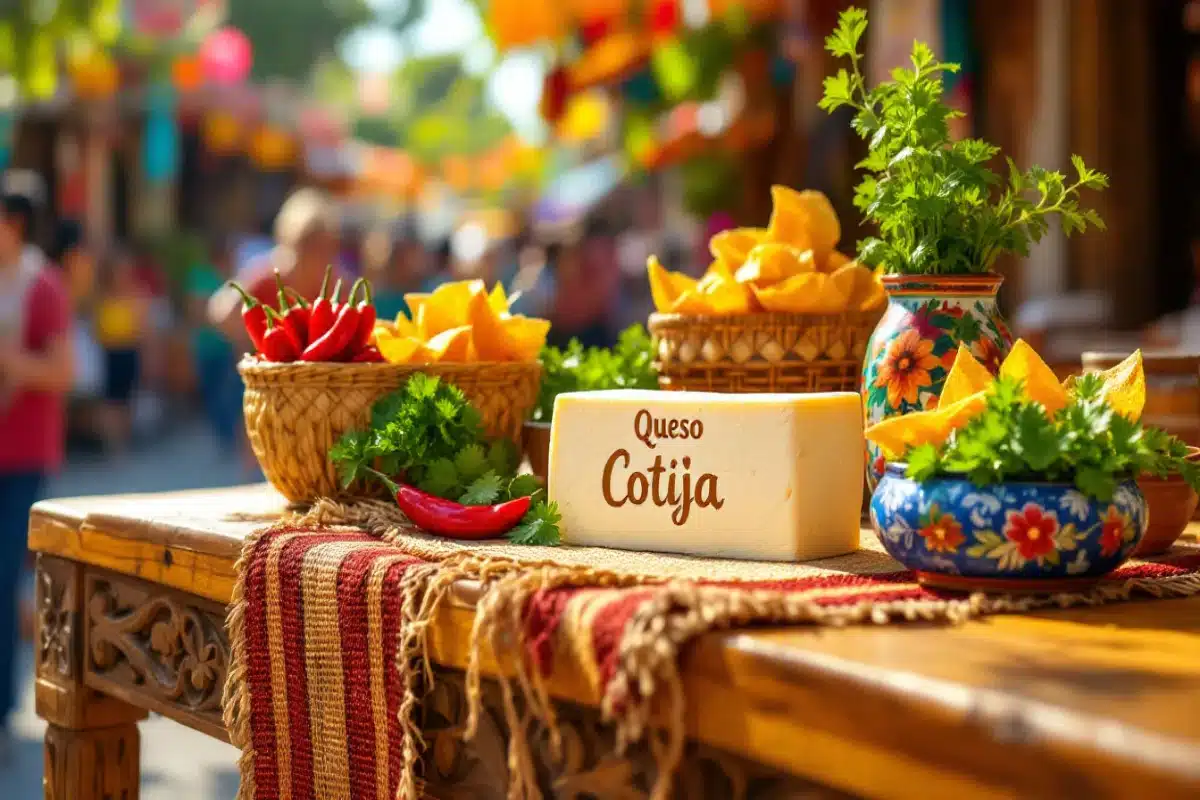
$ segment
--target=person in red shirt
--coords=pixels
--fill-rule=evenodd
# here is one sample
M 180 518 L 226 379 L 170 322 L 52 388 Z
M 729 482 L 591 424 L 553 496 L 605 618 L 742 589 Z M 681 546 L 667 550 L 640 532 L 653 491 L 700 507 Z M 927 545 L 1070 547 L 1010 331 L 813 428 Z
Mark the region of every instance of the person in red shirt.
M 26 196 L 9 192 L 0 199 L 0 739 L 6 734 L 8 717 L 16 702 L 13 669 L 17 635 L 18 587 L 25 556 L 29 512 L 48 474 L 58 469 L 62 462 L 65 436 L 64 399 L 73 382 L 73 360 L 69 295 L 57 272 L 30 240 L 35 214 L 34 203 Z
M 329 198 L 317 190 L 301 189 L 289 197 L 280 210 L 275 221 L 275 248 L 249 263 L 237 278 L 249 294 L 261 302 L 273 306 L 277 306 L 277 292 L 274 273 L 277 269 L 284 283 L 311 302 L 318 295 L 326 267 L 336 262 L 339 245 L 339 230 L 336 210 Z M 230 288 L 223 288 L 214 295 L 208 306 L 209 318 L 212 324 L 224 333 L 236 347 L 243 351 L 249 346 L 249 340 L 242 328 L 240 296 Z M 345 300 L 350 287 L 348 280 L 343 287 L 340 299 Z

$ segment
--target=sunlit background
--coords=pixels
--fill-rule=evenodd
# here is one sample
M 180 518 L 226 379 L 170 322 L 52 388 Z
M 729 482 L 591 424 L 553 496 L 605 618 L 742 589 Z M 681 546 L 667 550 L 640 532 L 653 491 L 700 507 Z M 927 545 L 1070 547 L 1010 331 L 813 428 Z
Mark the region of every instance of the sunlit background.
M 735 224 L 765 224 L 774 182 L 828 193 L 842 220 L 846 252 L 864 232 L 850 203 L 861 146 L 843 116 L 824 115 L 815 105 L 832 62 L 820 45 L 847 1 L 823 0 L 22 0 L 0 4 L 0 164 L 6 191 L 19 186 L 36 207 L 35 243 L 51 258 L 71 294 L 76 364 L 65 468 L 44 476 L 42 495 L 117 493 L 232 484 L 261 479 L 244 445 L 234 348 L 208 324 L 208 299 L 225 279 L 244 273 L 273 248 L 273 223 L 284 200 L 301 186 L 320 189 L 336 211 L 339 268 L 372 277 L 387 315 L 403 308 L 403 292 L 427 290 L 452 277 L 479 276 L 522 292 L 522 311 L 553 320 L 553 340 L 604 344 L 651 310 L 644 260 L 656 252 L 669 267 L 699 274 L 708 265 L 707 236 Z M 915 37 L 965 68 L 948 86 L 952 102 L 966 113 L 958 132 L 995 141 L 1020 163 L 1064 168 L 1073 152 L 1112 176 L 1111 190 L 1094 200 L 1110 231 L 1069 241 L 1054 231 L 1028 258 L 1005 260 L 1002 304 L 1019 331 L 1057 365 L 1076 366 L 1081 350 L 1142 346 L 1200 352 L 1200 314 L 1192 311 L 1200 268 L 1200 2 L 1182 0 L 862 0 L 870 7 L 869 64 L 876 78 L 901 61 Z M 142 729 L 144 798 L 230 798 L 237 788 L 233 751 L 175 725 L 153 720 Z M 16 798 L 41 796 L 41 726 L 33 715 L 28 642 L 16 666 L 23 690 L 7 737 L 0 737 L 0 794 Z M 135 298 L 150 310 L 117 336 L 140 367 L 126 397 L 111 397 L 112 316 Z

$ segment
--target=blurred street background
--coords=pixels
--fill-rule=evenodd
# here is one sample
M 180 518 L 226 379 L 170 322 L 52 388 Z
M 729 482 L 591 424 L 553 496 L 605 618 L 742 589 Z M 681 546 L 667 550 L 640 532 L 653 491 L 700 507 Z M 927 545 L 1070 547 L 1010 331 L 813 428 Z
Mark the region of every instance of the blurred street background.
M 0 489 L 7 522 L 0 535 L 19 555 L 24 498 L 202 487 L 261 479 L 243 440 L 237 345 L 211 324 L 211 296 L 232 276 L 250 280 L 283 256 L 334 261 L 343 274 L 371 276 L 381 319 L 405 311 L 404 292 L 429 290 L 448 278 L 479 277 L 522 293 L 516 311 L 552 319 L 552 341 L 603 345 L 651 311 L 644 261 L 654 253 L 669 267 L 700 275 L 708 265 L 707 238 L 726 227 L 766 224 L 773 182 L 825 191 L 840 216 L 846 253 L 865 233 L 851 202 L 862 145 L 842 115 L 828 116 L 815 105 L 834 62 L 821 46 L 845 0 L 17 0 L 0 6 L 0 409 Z M 1001 303 L 1013 326 L 1055 364 L 1078 367 L 1080 350 L 1140 346 L 1200 352 L 1200 62 L 1200 0 L 860 0 L 870 11 L 868 67 L 876 79 L 904 61 L 915 38 L 964 68 L 946 87 L 963 116 L 957 134 L 986 137 L 1023 165 L 1068 169 L 1072 152 L 1112 177 L 1111 188 L 1093 201 L 1110 230 L 1069 241 L 1055 230 L 1027 258 L 1004 260 Z M 229 799 L 236 789 L 234 752 L 158 719 L 142 727 L 144 798 Z M 29 446 L 17 445 L 5 377 L 31 330 L 36 349 L 66 340 L 65 433 Z M 8 798 L 40 797 L 41 726 L 33 714 L 29 643 L 22 640 L 15 669 L 19 689 L 8 742 L 0 735 L 0 792 Z M 16 303 L 43 267 L 50 276 L 33 310 Z

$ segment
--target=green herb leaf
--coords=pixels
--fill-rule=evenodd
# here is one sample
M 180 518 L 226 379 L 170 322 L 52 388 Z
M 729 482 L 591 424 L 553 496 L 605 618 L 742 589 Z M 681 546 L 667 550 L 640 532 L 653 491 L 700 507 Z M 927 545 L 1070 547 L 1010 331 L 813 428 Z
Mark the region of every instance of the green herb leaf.
M 490 505 L 499 501 L 504 481 L 493 471 L 489 470 L 471 482 L 464 493 L 458 498 L 458 502 L 467 505 Z
M 856 111 L 851 127 L 867 142 L 868 154 L 857 166 L 866 172 L 854 195 L 854 203 L 879 230 L 878 238 L 860 243 L 859 260 L 893 273 L 952 274 L 987 272 L 1003 252 L 1025 253 L 1049 231 L 1049 221 L 1057 216 L 1066 235 L 1104 226 L 1097 212 L 1079 207 L 1081 190 L 1105 189 L 1108 178 L 1073 156 L 1074 178 L 1034 166 L 1023 173 L 1009 161 L 1007 183 L 988 166 L 1000 150 L 982 139 L 953 139 L 949 122 L 963 115 L 945 104 L 943 75 L 959 71 L 959 65 L 939 62 L 926 43 L 913 43 L 910 68 L 894 69 L 890 80 L 869 88 L 864 77 L 861 41 L 867 25 L 866 12 L 852 7 L 841 14 L 837 27 L 826 40 L 826 50 L 847 63 L 824 81 L 824 95 L 818 106 L 829 112 L 848 106 Z
M 510 499 L 533 495 L 542 488 L 541 481 L 536 476 L 531 473 L 526 473 L 516 476 L 509 482 L 507 494 Z
M 497 439 L 489 446 L 486 459 L 491 468 L 501 475 L 508 475 L 514 472 L 518 464 L 518 454 L 514 445 L 506 439 Z
M 539 357 L 542 368 L 542 380 L 538 400 L 531 417 L 535 421 L 549 421 L 553 414 L 554 399 L 560 394 L 566 392 L 630 388 L 657 389 L 657 374 L 654 368 L 654 348 L 652 339 L 642 325 L 632 325 L 619 335 L 616 347 L 610 350 L 601 348 L 584 349 L 578 341 L 572 340 L 564 351 L 554 347 L 544 347 Z
M 985 409 L 936 448 L 930 444 L 907 449 L 908 477 L 921 481 L 939 477 L 965 477 L 978 485 L 1031 480 L 1073 482 L 1082 493 L 1101 501 L 1109 501 L 1118 483 L 1146 473 L 1163 477 L 1176 474 L 1200 486 L 1200 466 L 1187 461 L 1188 449 L 1184 443 L 1162 431 L 1115 413 L 1103 394 L 1103 380 L 1089 374 L 1072 382 L 1070 401 L 1053 416 L 1026 395 L 1020 381 L 998 378 L 987 392 Z
M 429 464 L 418 486 L 421 490 L 441 497 L 450 498 L 458 494 L 460 487 L 460 478 L 453 462 L 448 458 L 439 458 Z
M 454 459 L 454 465 L 459 479 L 465 483 L 470 483 L 489 471 L 490 466 L 488 456 L 481 444 L 475 443 L 466 446 L 458 452 Z
M 330 460 L 336 464 L 342 487 L 346 488 L 357 478 L 360 470 L 367 465 L 370 459 L 367 453 L 367 444 L 370 438 L 365 432 L 357 431 L 350 431 L 343 435 L 331 449 L 329 453 Z
M 551 546 L 556 546 L 562 542 L 558 525 L 562 520 L 556 503 L 533 503 L 520 523 L 508 532 L 507 537 L 513 544 Z

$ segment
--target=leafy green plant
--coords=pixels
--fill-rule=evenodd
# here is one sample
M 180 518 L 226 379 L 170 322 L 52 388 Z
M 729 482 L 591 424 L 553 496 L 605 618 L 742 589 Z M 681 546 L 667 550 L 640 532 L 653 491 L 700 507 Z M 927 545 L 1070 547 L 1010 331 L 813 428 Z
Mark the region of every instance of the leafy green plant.
M 1115 412 L 1103 395 L 1103 380 L 1095 374 L 1080 376 L 1067 405 L 1050 417 L 1042 405 L 1029 399 L 1019 381 L 999 377 L 986 394 L 986 409 L 950 435 L 941 447 L 928 443 L 909 449 L 905 456 L 908 477 L 921 481 L 942 477 L 966 478 L 980 486 L 1013 481 L 1071 481 L 1082 493 L 1101 501 L 1110 500 L 1119 481 L 1146 474 L 1162 477 L 1179 473 L 1195 490 L 1200 491 L 1200 466 L 1187 460 L 1188 448 L 1181 440 Z
M 540 480 L 531 474 L 517 474 L 518 458 L 515 448 L 506 440 L 486 440 L 480 414 L 457 387 L 442 383 L 438 378 L 419 373 L 412 376 L 402 388 L 378 400 L 372 407 L 369 428 L 345 433 L 331 449 L 328 457 L 336 464 L 344 488 L 360 478 L 378 478 L 385 481 L 398 480 L 429 493 L 467 505 L 488 505 L 530 495 L 533 501 L 523 521 L 508 534 L 517 543 L 552 545 L 559 541 L 557 504 L 545 502 Z
M 867 25 L 866 11 L 852 7 L 841 14 L 836 30 L 826 39 L 826 48 L 835 56 L 849 60 L 849 66 L 826 78 L 820 107 L 828 112 L 848 106 L 857 112 L 851 125 L 868 144 L 868 156 L 857 165 L 867 173 L 856 189 L 854 203 L 878 228 L 879 235 L 858 243 L 859 258 L 892 274 L 958 274 L 987 272 L 1002 252 L 1024 254 L 1047 233 L 1051 219 L 1058 218 L 1067 236 L 1090 227 L 1105 228 L 1097 211 L 1079 207 L 1080 189 L 1104 189 L 1109 181 L 1103 173 L 1088 168 L 1079 156 L 1073 156 L 1074 178 L 1035 165 L 1022 173 L 1009 158 L 1007 184 L 987 165 L 999 152 L 999 148 L 978 138 L 951 140 L 949 120 L 963 115 L 944 103 L 942 75 L 958 71 L 960 65 L 940 62 L 926 44 L 914 41 L 910 68 L 893 69 L 890 80 L 868 89 L 863 76 L 859 43 Z
M 539 357 L 542 367 L 542 381 L 538 401 L 532 413 L 532 420 L 548 422 L 552 418 L 555 399 L 559 393 L 611 389 L 657 389 L 657 375 L 653 366 L 653 347 L 651 338 L 643 327 L 635 324 L 621 333 L 614 349 L 585 348 L 576 340 L 572 340 L 564 351 L 550 346 L 543 348 Z

